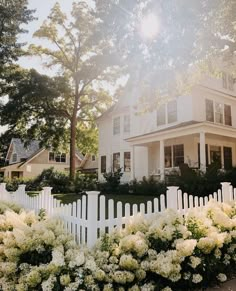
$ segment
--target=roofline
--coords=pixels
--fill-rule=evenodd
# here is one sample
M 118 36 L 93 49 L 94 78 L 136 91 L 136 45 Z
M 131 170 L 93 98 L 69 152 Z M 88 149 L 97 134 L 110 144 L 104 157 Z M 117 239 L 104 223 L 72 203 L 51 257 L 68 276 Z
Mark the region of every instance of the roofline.
M 9 167 L 12 166 L 23 163 L 21 162 L 16 162 L 18 163 L 13 163 L 6 166 L 0 168 L 0 170 L 3 170 L 4 168 L 4 170 Z
M 13 143 L 12 140 L 13 140 L 12 138 L 9 146 L 8 149 L 6 156 L 6 159 L 4 160 L 9 161 L 9 159 L 7 159 L 8 153 L 9 155 L 10 148 Z
M 17 168 L 20 168 L 24 165 L 28 164 L 29 162 L 40 154 L 47 149 L 43 148 L 42 148 L 40 149 L 34 154 L 25 161 L 21 163 L 21 165 Z
M 129 143 L 141 141 L 144 138 L 154 138 L 157 134 L 158 136 L 174 133 L 180 131 L 184 129 L 197 129 L 198 127 L 202 127 L 202 130 L 205 131 L 205 127 L 209 127 L 219 129 L 223 129 L 224 131 L 228 130 L 227 131 L 236 133 L 236 128 L 232 127 L 227 127 L 223 125 L 213 123 L 205 121 L 203 121 L 197 123 L 170 129 L 171 128 L 167 128 L 164 130 L 148 133 L 141 135 L 125 139 L 126 142 L 131 142 Z M 159 139 L 162 140 L 162 138 Z

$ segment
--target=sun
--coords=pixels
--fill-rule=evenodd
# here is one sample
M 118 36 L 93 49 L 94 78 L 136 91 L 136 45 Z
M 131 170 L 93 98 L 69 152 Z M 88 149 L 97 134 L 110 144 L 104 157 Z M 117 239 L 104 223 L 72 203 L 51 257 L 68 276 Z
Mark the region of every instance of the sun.
M 158 34 L 159 28 L 159 22 L 157 16 L 152 13 L 150 13 L 148 14 L 142 18 L 140 28 L 140 32 L 142 36 L 143 37 L 148 39 L 152 39 Z

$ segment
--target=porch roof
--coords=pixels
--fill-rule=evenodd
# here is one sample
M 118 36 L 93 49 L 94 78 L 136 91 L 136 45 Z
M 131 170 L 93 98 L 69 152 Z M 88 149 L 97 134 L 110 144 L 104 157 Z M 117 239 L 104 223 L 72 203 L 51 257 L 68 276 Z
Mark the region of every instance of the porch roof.
M 191 121 L 178 124 L 177 125 L 162 129 L 152 132 L 124 139 L 132 145 L 140 145 L 152 142 L 163 140 L 180 137 L 181 136 L 185 136 L 189 135 L 198 134 L 201 132 L 209 133 L 217 135 L 229 137 L 236 138 L 236 128 L 219 124 L 217 124 L 205 121 L 202 122 L 198 121 Z

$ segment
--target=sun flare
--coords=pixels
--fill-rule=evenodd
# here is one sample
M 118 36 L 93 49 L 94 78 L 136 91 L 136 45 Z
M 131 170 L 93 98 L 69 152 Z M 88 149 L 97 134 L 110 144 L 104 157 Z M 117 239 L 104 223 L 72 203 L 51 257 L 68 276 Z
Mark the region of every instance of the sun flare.
M 141 26 L 140 30 L 141 34 L 144 38 L 153 39 L 157 34 L 159 30 L 159 22 L 156 16 L 152 13 L 148 14 L 149 15 L 144 16 L 141 22 Z

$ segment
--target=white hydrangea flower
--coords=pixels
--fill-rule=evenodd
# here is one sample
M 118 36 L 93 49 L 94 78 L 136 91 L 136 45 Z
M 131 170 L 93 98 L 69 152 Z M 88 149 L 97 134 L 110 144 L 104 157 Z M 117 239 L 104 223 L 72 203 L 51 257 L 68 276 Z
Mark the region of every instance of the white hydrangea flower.
M 201 264 L 201 259 L 198 257 L 194 256 L 190 256 L 190 261 L 189 265 L 194 269 L 200 264 Z
M 219 273 L 216 278 L 221 282 L 225 282 L 227 280 L 227 276 L 225 274 L 221 273 Z
M 203 278 L 200 274 L 193 274 L 192 281 L 193 283 L 197 284 L 201 282 Z
M 194 239 L 189 239 L 185 240 L 181 239 L 183 240 L 178 240 L 178 242 L 176 244 L 176 250 L 178 251 L 179 255 L 184 257 L 191 256 L 197 244 L 197 241 Z
M 139 268 L 139 265 L 137 260 L 132 257 L 132 255 L 122 255 L 120 259 L 119 265 L 121 266 L 119 267 L 129 270 L 134 270 Z

